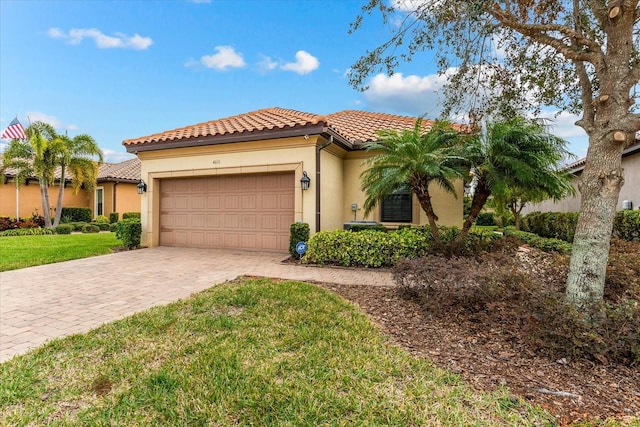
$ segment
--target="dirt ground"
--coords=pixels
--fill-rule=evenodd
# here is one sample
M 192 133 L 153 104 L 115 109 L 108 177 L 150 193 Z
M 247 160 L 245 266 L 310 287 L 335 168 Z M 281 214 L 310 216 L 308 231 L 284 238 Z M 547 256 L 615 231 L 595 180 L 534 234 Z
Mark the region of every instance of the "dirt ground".
M 321 284 L 362 308 L 396 343 L 418 356 L 427 358 L 440 367 L 457 373 L 479 390 L 491 390 L 501 386 L 507 386 L 512 393 L 535 405 L 539 405 L 550 412 L 564 425 L 581 420 L 597 421 L 612 418 L 624 422 L 633 417 L 640 417 L 640 371 L 638 367 L 605 365 L 583 360 L 551 360 L 515 343 L 502 333 L 499 325 L 473 325 L 473 319 L 458 315 L 447 318 L 430 314 L 413 301 L 402 297 L 397 288 L 334 285 Z

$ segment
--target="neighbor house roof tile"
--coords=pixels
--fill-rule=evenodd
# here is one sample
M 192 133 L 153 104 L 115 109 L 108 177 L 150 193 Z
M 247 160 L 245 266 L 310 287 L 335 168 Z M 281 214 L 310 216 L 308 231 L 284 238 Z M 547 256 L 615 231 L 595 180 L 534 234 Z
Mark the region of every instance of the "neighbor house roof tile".
M 254 132 L 273 132 L 276 138 L 277 131 L 312 126 L 323 125 L 323 129 L 332 131 L 353 145 L 376 140 L 378 131 L 382 129 L 392 129 L 399 130 L 412 129 L 417 117 L 412 117 L 352 110 L 346 110 L 325 116 L 283 108 L 274 107 L 225 118 L 166 131 L 123 141 L 124 146 L 129 146 L 177 141 L 186 141 L 204 137 L 213 138 L 238 134 L 250 134 Z M 426 120 L 422 123 L 426 132 L 432 125 L 433 121 Z
M 137 157 L 120 163 L 105 163 L 99 166 L 98 181 L 139 181 L 141 177 L 141 162 Z

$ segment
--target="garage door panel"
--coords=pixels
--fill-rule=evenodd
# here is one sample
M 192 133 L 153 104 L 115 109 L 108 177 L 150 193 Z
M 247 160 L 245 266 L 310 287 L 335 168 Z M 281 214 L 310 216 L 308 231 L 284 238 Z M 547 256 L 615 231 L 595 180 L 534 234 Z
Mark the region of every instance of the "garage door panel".
M 288 248 L 289 228 L 294 219 L 294 194 L 295 182 L 293 173 L 278 173 L 276 174 L 260 174 L 183 178 L 168 178 L 160 182 L 160 244 L 174 246 L 192 246 L 286 251 Z

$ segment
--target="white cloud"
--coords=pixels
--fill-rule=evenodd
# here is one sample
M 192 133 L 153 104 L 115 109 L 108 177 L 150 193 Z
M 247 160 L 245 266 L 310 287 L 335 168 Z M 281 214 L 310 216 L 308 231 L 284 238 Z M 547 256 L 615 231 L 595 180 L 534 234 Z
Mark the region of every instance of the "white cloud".
M 318 59 L 304 50 L 299 50 L 295 55 L 296 61 L 294 62 L 284 64 L 280 68 L 284 70 L 291 71 L 295 72 L 301 75 L 307 74 L 315 70 L 319 67 L 319 63 Z
M 124 151 L 116 151 L 109 149 L 102 149 L 104 156 L 104 161 L 107 163 L 119 163 L 136 157 L 135 155 L 128 153 Z
M 273 60 L 270 56 L 262 55 L 260 55 L 262 59 L 259 61 L 258 65 L 261 71 L 270 71 L 276 69 L 278 66 L 278 62 Z
M 437 4 L 438 0 L 391 0 L 391 6 L 396 10 L 404 12 L 411 12 L 415 11 L 425 5 L 430 3 Z
M 115 48 L 127 48 L 137 50 L 144 50 L 150 47 L 153 43 L 152 39 L 148 37 L 143 37 L 137 34 L 131 36 L 121 33 L 117 33 L 113 36 L 106 35 L 96 28 L 84 29 L 72 29 L 67 33 L 58 28 L 50 28 L 47 33 L 50 38 L 58 38 L 67 40 L 71 44 L 76 45 L 81 43 L 85 38 L 89 38 L 93 39 L 97 47 L 102 49 Z
M 402 73 L 397 73 L 390 76 L 383 74 L 378 74 L 371 79 L 367 89 L 364 93 L 364 97 L 372 107 L 384 111 L 392 110 L 398 112 L 420 116 L 425 114 L 429 117 L 437 117 L 441 109 L 437 93 L 447 81 L 447 73 L 440 75 L 434 74 L 425 76 L 409 75 L 405 77 Z
M 184 65 L 188 67 L 201 64 L 208 68 L 211 68 L 220 71 L 224 71 L 230 68 L 243 68 L 246 64 L 241 54 L 237 53 L 232 46 L 216 46 L 215 49 L 217 53 L 210 55 L 205 55 L 201 57 L 199 61 L 191 60 Z
M 39 121 L 50 124 L 52 126 L 59 132 L 66 130 L 75 131 L 79 129 L 78 125 L 72 124 L 66 124 L 56 117 L 42 112 L 33 111 L 31 112 L 27 112 L 26 115 L 28 119 L 28 122 L 22 124 L 26 127 L 30 123 L 37 121 Z

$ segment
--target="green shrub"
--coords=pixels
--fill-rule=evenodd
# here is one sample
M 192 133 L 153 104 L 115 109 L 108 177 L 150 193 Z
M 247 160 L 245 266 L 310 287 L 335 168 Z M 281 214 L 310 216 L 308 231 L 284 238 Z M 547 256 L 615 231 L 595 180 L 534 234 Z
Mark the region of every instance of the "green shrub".
M 133 218 L 129 219 L 124 219 L 117 223 L 116 233 L 116 237 L 123 242 L 123 246 L 129 249 L 134 249 L 140 246 L 142 229 L 139 219 Z
M 100 231 L 109 231 L 110 229 L 111 224 L 107 223 L 94 223 L 93 225 L 98 227 Z
M 290 240 L 289 251 L 293 258 L 299 259 L 300 255 L 296 251 L 296 247 L 297 243 L 302 242 L 308 242 L 310 235 L 310 229 L 309 224 L 300 222 L 295 223 L 291 224 L 290 229 Z
M 572 249 L 572 244 L 560 239 L 549 238 L 545 238 L 533 233 L 515 230 L 515 227 L 507 227 L 503 230 L 504 236 L 511 236 L 519 239 L 524 242 L 525 242 L 534 247 L 536 247 L 544 251 L 553 251 L 564 254 L 569 254 Z
M 50 235 L 54 234 L 54 230 L 50 228 L 21 228 L 17 229 L 11 229 L 0 232 L 0 236 L 18 236 L 39 235 Z
M 87 224 L 83 226 L 81 230 L 84 233 L 97 233 L 101 230 L 100 229 L 97 225 L 91 224 Z
M 99 215 L 101 216 L 97 216 L 95 220 L 96 223 L 110 223 L 109 218 L 103 215 Z
M 542 237 L 560 239 L 569 242 L 573 242 L 578 216 L 577 212 L 534 212 L 523 217 L 521 226 L 522 230 L 536 234 Z
M 357 224 L 348 224 L 347 226 L 347 230 L 350 231 L 354 232 L 358 232 L 366 230 L 372 230 L 376 231 L 387 232 L 387 228 L 384 225 L 375 223 L 371 224 L 361 224 L 355 223 Z
M 70 225 L 73 227 L 73 231 L 82 231 L 82 228 L 89 223 L 85 222 L 71 222 L 67 224 Z
M 65 223 L 74 222 L 83 222 L 87 223 L 91 222 L 92 218 L 92 211 L 90 208 L 78 207 L 63 207 L 61 214 L 61 222 Z
M 141 213 L 139 212 L 125 212 L 124 214 L 123 212 L 122 218 L 123 220 L 130 219 L 136 219 L 140 220 L 141 216 Z
M 496 224 L 495 218 L 493 213 L 489 212 L 483 212 L 479 213 L 476 219 L 475 224 L 479 226 L 495 226 Z
M 624 210 L 622 211 L 618 211 L 614 219 L 613 232 L 612 237 L 618 238 L 629 241 L 640 241 L 640 210 Z
M 74 226 L 71 224 L 60 224 L 55 228 L 56 234 L 71 234 L 72 231 L 74 231 Z
M 109 224 L 109 231 L 114 233 L 117 232 L 118 227 L 118 223 L 117 222 L 115 223 Z
M 114 224 L 112 223 L 117 223 L 119 220 L 119 213 L 117 212 L 111 212 L 109 215 L 109 223 Z

